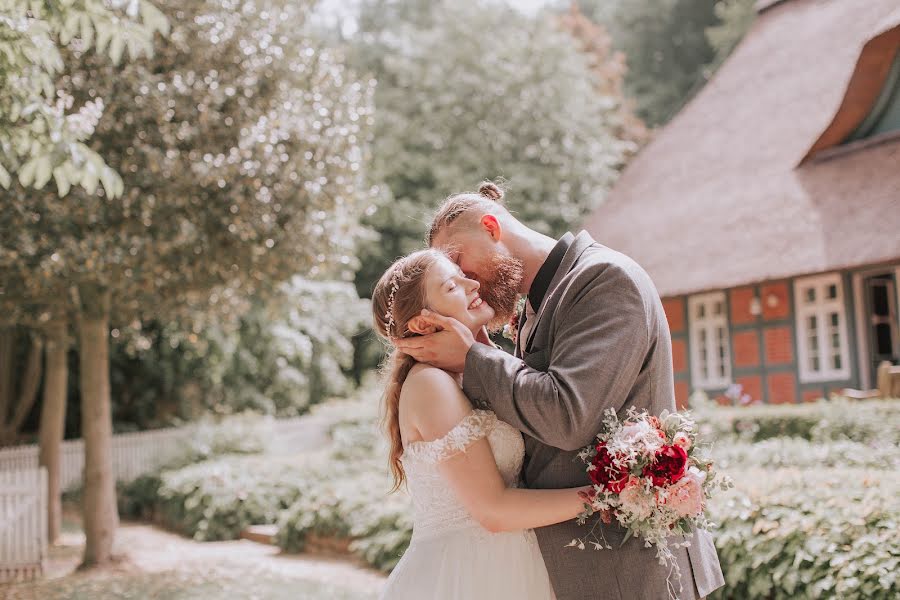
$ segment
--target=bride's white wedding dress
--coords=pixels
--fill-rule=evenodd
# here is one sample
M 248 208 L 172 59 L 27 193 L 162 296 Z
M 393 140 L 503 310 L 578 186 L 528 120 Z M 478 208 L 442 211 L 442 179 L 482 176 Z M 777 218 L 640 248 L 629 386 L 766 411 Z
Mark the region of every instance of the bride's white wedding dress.
M 382 598 L 389 600 L 493 600 L 509 598 L 520 600 L 548 600 L 554 598 L 544 562 L 533 530 L 493 533 L 486 530 L 468 513 L 438 469 L 439 463 L 460 452 L 479 439 L 487 437 L 500 472 L 507 485 L 516 487 L 524 456 L 524 443 L 520 432 L 497 418 L 492 411 L 475 409 L 442 438 L 433 441 L 408 443 L 402 459 L 414 508 L 414 527 L 410 546 L 388 579 Z

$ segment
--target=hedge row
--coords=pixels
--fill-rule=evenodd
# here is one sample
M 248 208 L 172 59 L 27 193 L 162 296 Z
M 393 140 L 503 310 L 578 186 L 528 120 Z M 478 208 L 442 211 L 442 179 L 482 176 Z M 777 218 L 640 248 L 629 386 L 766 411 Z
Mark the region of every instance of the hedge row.
M 900 400 L 851 401 L 840 399 L 812 403 L 788 405 L 753 405 L 745 407 L 711 407 L 696 394 L 691 400 L 695 416 L 701 424 L 701 433 L 708 439 L 721 442 L 732 442 L 736 440 L 754 442 L 780 437 L 797 437 L 816 442 L 850 440 L 862 443 L 891 444 L 900 444 Z
M 118 496 L 120 515 L 147 519 L 200 541 L 236 539 L 244 528 L 250 525 L 275 523 L 282 512 L 298 498 L 301 485 L 312 483 L 302 477 L 302 470 L 293 465 L 271 461 L 267 458 L 230 455 L 140 478 L 120 488 Z
M 737 487 L 712 505 L 713 519 L 722 525 L 714 535 L 728 583 L 716 598 L 780 600 L 790 598 L 897 598 L 900 539 L 895 533 L 900 517 L 900 485 L 895 480 L 900 457 L 895 431 L 887 432 L 885 424 L 896 419 L 897 410 L 880 402 L 807 406 L 719 409 L 701 416 L 703 427 L 717 431 L 714 457 L 723 470 L 734 478 Z M 379 569 L 390 571 L 408 545 L 412 533 L 411 506 L 406 493 L 386 494 L 391 482 L 386 470 L 384 446 L 367 407 L 343 403 L 341 411 L 353 416 L 333 429 L 334 446 L 306 463 L 278 464 L 269 457 L 227 456 L 133 482 L 122 499 L 140 514 L 150 513 L 169 526 L 200 539 L 227 539 L 250 523 L 279 523 L 278 545 L 289 551 L 302 551 L 311 535 L 352 539 L 351 550 Z
M 756 467 L 764 467 L 773 469 L 786 468 L 802 468 L 806 469 L 829 468 L 847 468 L 900 469 L 900 454 L 895 443 L 864 443 L 849 441 L 812 442 L 802 438 L 770 438 L 756 443 L 735 442 L 721 442 L 713 444 L 711 454 L 718 466 L 724 469 L 746 470 Z
M 900 593 L 897 574 L 900 563 L 900 538 L 897 534 L 900 511 L 897 500 L 900 489 L 894 471 L 849 469 L 761 469 L 734 473 L 739 489 L 712 506 L 714 515 L 721 528 L 714 534 L 727 585 L 712 597 L 734 599 L 755 598 L 772 600 L 838 598 L 845 600 L 897 598 Z

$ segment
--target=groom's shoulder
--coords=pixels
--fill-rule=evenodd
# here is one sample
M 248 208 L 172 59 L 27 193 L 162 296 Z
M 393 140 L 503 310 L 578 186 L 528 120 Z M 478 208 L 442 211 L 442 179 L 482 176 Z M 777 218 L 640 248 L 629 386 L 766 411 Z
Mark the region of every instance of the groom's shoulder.
M 580 278 L 598 283 L 613 281 L 632 284 L 641 291 L 655 291 L 655 287 L 646 271 L 633 259 L 625 254 L 594 241 L 579 257 L 572 269 L 572 274 Z

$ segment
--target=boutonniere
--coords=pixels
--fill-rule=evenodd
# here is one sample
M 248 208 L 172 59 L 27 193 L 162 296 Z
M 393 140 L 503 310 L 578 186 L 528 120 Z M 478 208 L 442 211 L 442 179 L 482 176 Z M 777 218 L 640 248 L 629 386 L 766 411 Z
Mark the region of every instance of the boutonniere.
M 525 308 L 526 296 L 520 296 L 517 302 L 515 311 L 509 322 L 503 327 L 502 334 L 504 338 L 511 340 L 515 345 L 517 342 L 518 330 L 520 321 L 520 317 Z

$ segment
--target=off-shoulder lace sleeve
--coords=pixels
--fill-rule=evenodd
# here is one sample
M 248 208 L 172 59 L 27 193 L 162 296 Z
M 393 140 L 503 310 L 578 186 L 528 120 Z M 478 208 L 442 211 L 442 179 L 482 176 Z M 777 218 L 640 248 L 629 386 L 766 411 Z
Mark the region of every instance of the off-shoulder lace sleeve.
M 496 425 L 497 417 L 492 411 L 480 409 L 474 409 L 442 437 L 431 441 L 422 441 L 410 442 L 407 446 L 404 453 L 404 458 L 411 458 L 432 464 L 440 462 L 466 450 L 468 446 L 482 438 L 487 437 Z

